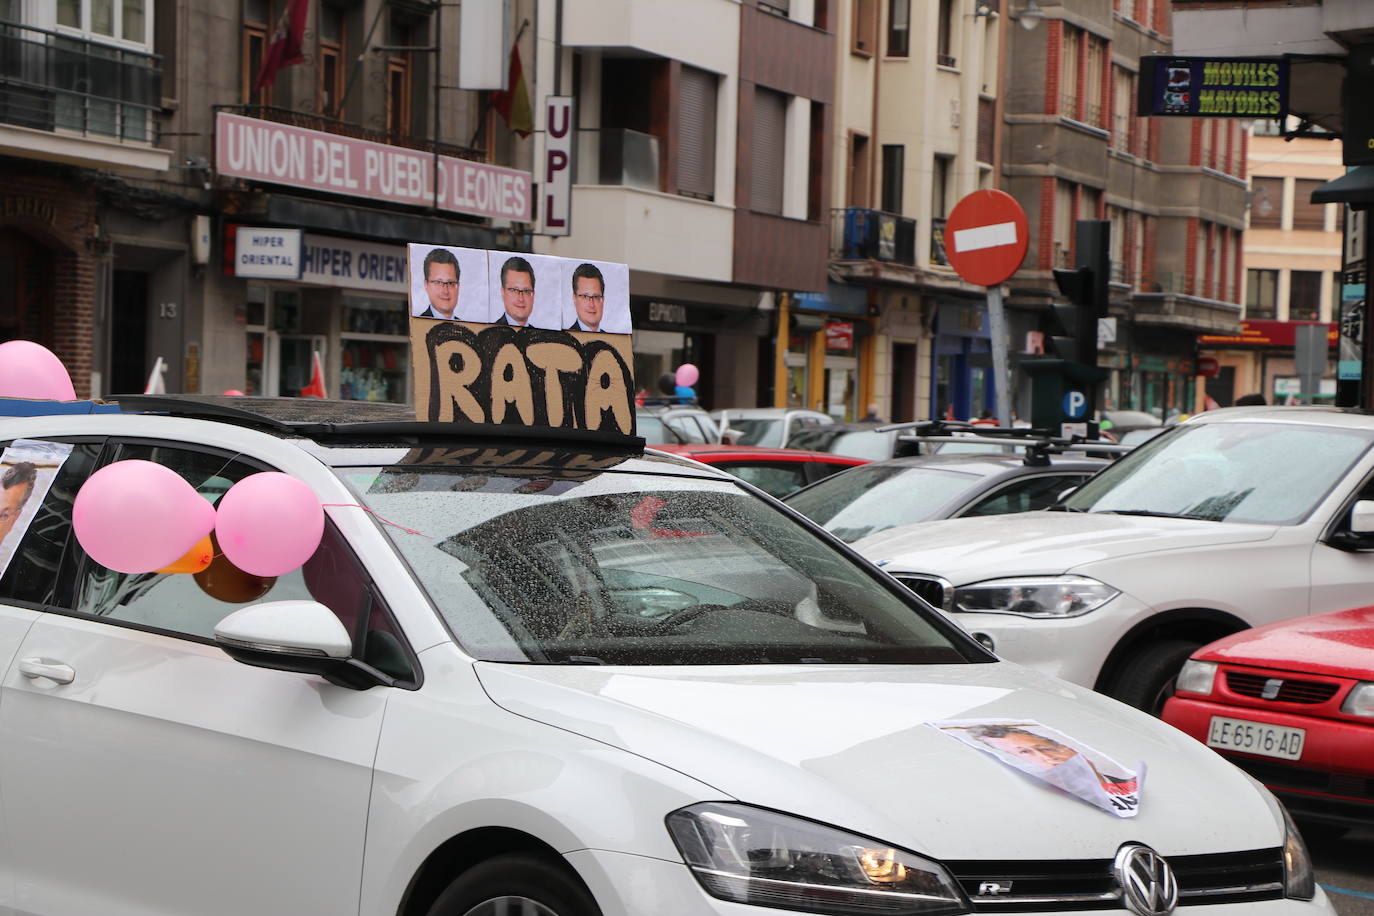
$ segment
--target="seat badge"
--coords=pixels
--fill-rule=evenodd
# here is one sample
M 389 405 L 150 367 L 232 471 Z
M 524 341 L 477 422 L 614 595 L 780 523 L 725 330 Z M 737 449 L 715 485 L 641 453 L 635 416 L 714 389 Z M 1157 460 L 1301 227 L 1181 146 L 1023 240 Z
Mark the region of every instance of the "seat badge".
M 1271 678 L 1266 680 L 1262 688 L 1261 697 L 1267 700 L 1273 700 L 1277 698 L 1283 685 L 1283 680 L 1278 678 Z

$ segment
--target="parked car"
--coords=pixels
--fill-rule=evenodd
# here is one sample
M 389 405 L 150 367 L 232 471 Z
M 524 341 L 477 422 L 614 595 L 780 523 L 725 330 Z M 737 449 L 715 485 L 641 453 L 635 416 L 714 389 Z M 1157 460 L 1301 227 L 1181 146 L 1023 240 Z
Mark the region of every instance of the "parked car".
M 636 407 L 636 424 L 638 433 L 650 445 L 695 443 L 702 444 L 720 444 L 724 438 L 724 433 L 707 411 L 697 405 L 677 404 L 650 404 Z
M 879 563 L 1007 657 L 1104 692 L 1142 708 L 1158 712 L 1183 661 L 1200 646 L 1240 630 L 1301 614 L 1341 609 L 1365 603 L 1374 573 L 1374 526 L 1366 509 L 1374 505 L 1374 418 L 1352 409 L 1267 407 L 1212 410 L 1194 416 L 1128 452 L 1050 510 L 993 518 L 964 518 L 891 529 L 855 543 L 862 554 Z
M 743 445 L 666 444 L 657 446 L 659 450 L 685 457 L 717 467 L 756 486 L 773 496 L 780 498 L 843 470 L 865 464 L 863 459 L 829 453 L 777 448 L 766 448 Z
M 802 408 L 731 408 L 711 411 L 712 418 L 721 429 L 735 429 L 734 443 L 741 445 L 783 448 L 793 434 L 803 429 L 832 424 L 836 421 L 832 416 L 821 411 Z
M 1055 456 L 1041 460 L 1015 455 L 938 454 L 874 462 L 851 471 L 822 480 L 786 498 L 788 505 L 848 543 L 899 526 L 932 520 L 969 516 L 996 515 L 1047 508 L 1110 462 L 1104 459 Z
M 1178 900 L 1214 914 L 1331 915 L 1300 838 L 1270 794 L 1190 738 L 1117 702 L 998 658 L 822 530 L 715 468 L 642 450 L 626 438 L 414 424 L 401 405 L 284 399 L 121 398 L 121 412 L 0 419 L 0 447 L 45 443 L 52 460 L 14 473 L 13 486 L 44 474 L 0 582 L 0 865 L 5 891 L 30 916 L 101 912 L 406 916 L 682 916 L 686 914 L 1019 912 L 1102 908 L 1167 913 Z M 98 474 L 128 458 L 163 469 L 139 478 L 189 484 L 194 519 L 216 493 L 221 514 L 244 479 L 275 470 L 304 485 L 325 508 L 321 542 L 298 571 L 255 575 L 218 554 L 202 572 L 120 572 L 97 563 L 73 532 L 73 505 Z M 1078 772 L 1091 772 L 1089 752 L 1150 769 L 1128 819 L 1083 801 L 925 723 L 986 717 L 1050 728 L 1079 744 Z
M 1369 606 L 1270 624 L 1234 634 L 1195 652 L 1180 671 L 1175 694 L 1165 705 L 1163 719 L 1198 739 L 1265 784 L 1303 824 L 1304 831 L 1338 832 L 1344 828 L 1374 824 L 1374 663 L 1374 607 Z

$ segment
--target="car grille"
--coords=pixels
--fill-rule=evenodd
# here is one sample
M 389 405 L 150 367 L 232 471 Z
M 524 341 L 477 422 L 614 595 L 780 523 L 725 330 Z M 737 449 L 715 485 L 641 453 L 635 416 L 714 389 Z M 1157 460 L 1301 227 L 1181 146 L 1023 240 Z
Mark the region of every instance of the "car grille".
M 1319 792 L 1353 798 L 1374 801 L 1374 780 L 1356 775 L 1336 774 L 1300 767 L 1229 755 L 1226 758 L 1271 788 Z
M 947 609 L 947 599 L 950 595 L 951 589 L 948 583 L 940 577 L 917 574 L 907 574 L 903 573 L 893 575 L 896 579 L 911 590 L 928 603 L 938 609 Z
M 1052 860 L 958 861 L 945 863 L 973 904 L 974 912 L 1016 913 L 1020 912 L 1124 909 L 1119 886 L 1112 874 L 1112 859 L 1086 860 Z M 1282 898 L 1284 869 L 1279 848 L 1230 853 L 1166 857 L 1179 883 L 1180 906 L 1253 902 Z
M 1226 671 L 1226 684 L 1233 693 L 1246 697 L 1292 703 L 1313 705 L 1323 703 L 1331 699 L 1341 687 L 1339 683 L 1295 679 L 1234 671 Z M 1272 679 L 1280 682 L 1277 694 L 1271 697 L 1264 696 L 1265 687 Z

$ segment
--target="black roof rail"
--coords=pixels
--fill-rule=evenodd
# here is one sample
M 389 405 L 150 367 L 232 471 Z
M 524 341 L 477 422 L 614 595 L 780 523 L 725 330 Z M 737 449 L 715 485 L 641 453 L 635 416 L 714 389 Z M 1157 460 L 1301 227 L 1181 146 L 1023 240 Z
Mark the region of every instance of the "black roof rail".
M 879 432 L 924 429 L 926 433 L 910 437 L 923 442 L 950 442 L 967 443 L 972 436 L 1026 451 L 1022 462 L 1027 466 L 1048 466 L 1050 455 L 1073 451 L 1108 453 L 1124 453 L 1132 447 L 1076 436 L 1066 437 L 1054 436 L 1049 429 L 1030 427 L 1002 427 L 947 420 L 927 420 L 885 425 L 876 428 Z
M 515 439 L 578 447 L 596 445 L 643 450 L 644 438 L 594 430 L 526 426 L 518 424 L 482 424 L 467 422 L 432 422 L 415 420 L 413 406 L 385 402 L 343 401 L 313 398 L 281 398 L 205 395 L 123 395 L 114 397 L 123 411 L 210 420 L 308 438 L 393 436 L 411 438 L 468 438 L 480 440 Z

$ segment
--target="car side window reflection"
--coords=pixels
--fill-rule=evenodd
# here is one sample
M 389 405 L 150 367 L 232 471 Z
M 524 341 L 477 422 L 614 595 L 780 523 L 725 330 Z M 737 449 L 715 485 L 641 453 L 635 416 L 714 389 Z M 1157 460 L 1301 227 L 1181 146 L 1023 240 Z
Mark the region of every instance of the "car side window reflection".
M 259 577 L 239 570 L 219 550 L 208 568 L 195 574 L 127 574 L 110 570 L 85 557 L 77 581 L 74 609 L 77 613 L 203 640 L 212 640 L 214 628 L 228 613 L 255 603 L 288 600 L 315 600 L 327 606 L 337 615 L 354 639 L 354 655 L 402 681 L 413 677 L 413 667 L 392 617 L 338 530 L 327 518 L 321 545 L 303 567 L 279 577 Z M 131 444 L 121 448 L 119 459 L 135 458 L 157 462 L 178 473 L 212 503 L 217 503 L 233 483 L 265 468 L 219 453 L 155 445 Z
M 1053 475 L 1027 478 L 1016 481 L 983 498 L 961 514 L 966 516 L 999 515 L 1044 509 L 1054 504 L 1064 490 L 1080 485 L 1089 475 Z

